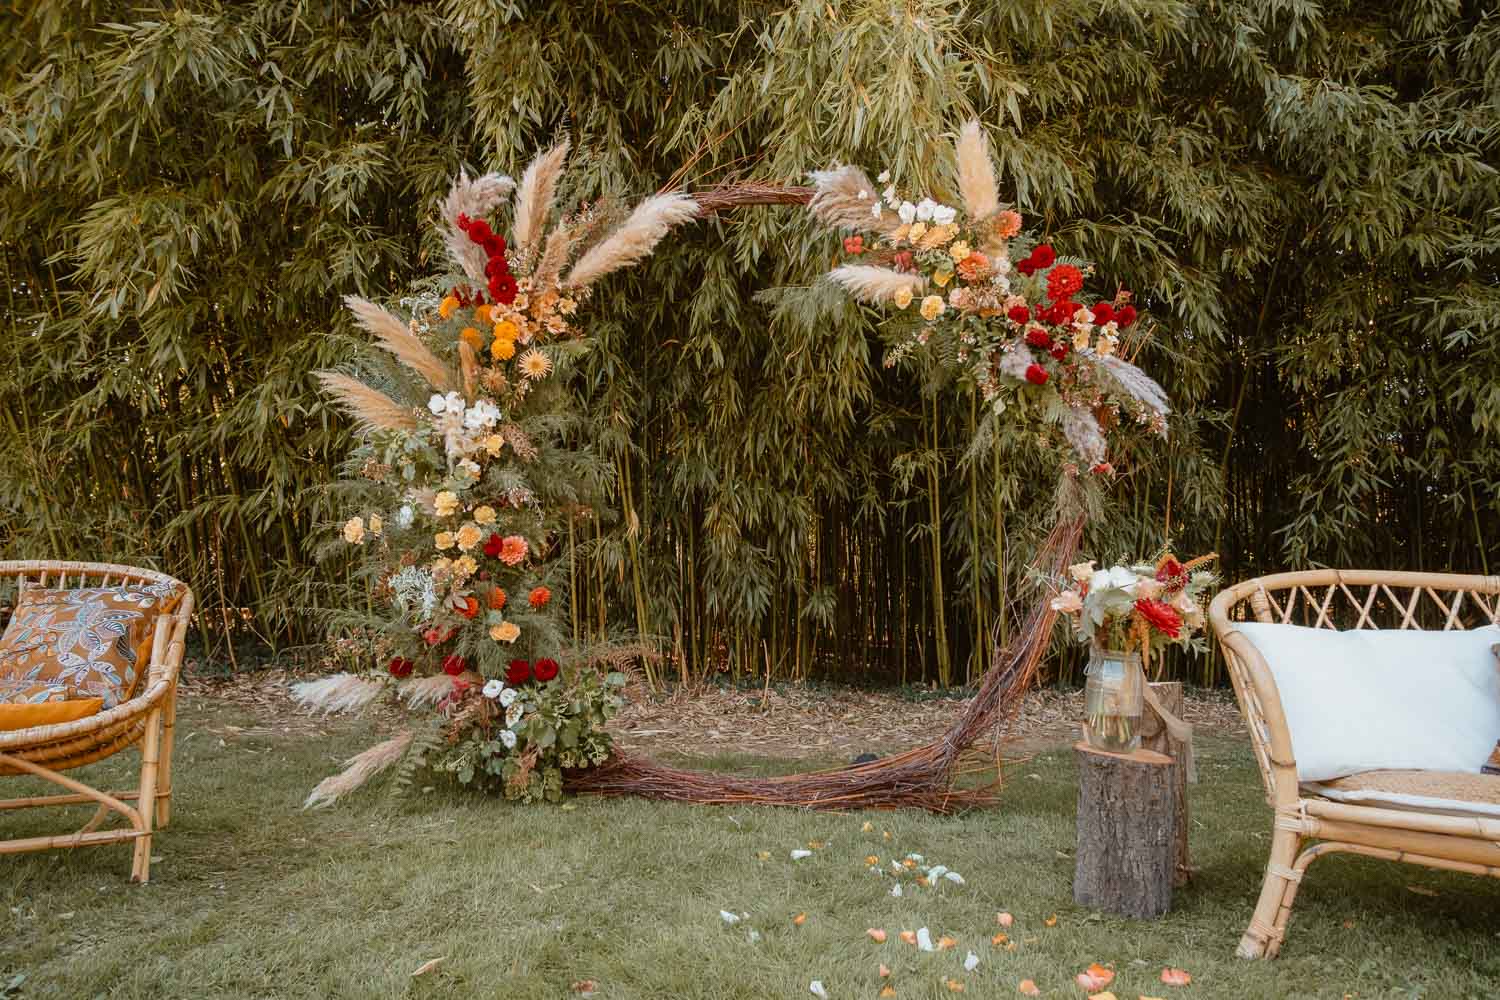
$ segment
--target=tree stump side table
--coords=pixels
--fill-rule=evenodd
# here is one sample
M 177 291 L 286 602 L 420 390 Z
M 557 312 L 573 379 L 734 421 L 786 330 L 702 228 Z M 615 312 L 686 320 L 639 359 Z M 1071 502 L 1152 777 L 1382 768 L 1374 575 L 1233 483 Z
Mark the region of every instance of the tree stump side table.
M 1079 768 L 1079 787 L 1074 898 L 1079 905 L 1136 918 L 1158 918 L 1170 910 L 1176 871 L 1178 817 L 1173 758 L 1147 749 L 1124 755 L 1100 751 L 1082 742 L 1075 745 Z

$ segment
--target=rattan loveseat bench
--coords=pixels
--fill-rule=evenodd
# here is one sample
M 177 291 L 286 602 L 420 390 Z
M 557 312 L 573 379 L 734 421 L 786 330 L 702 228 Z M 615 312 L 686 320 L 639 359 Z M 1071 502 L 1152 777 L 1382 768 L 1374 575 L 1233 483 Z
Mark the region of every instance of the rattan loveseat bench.
M 28 775 L 61 787 L 66 793 L 0 800 L 0 814 L 22 808 L 98 804 L 93 817 L 78 830 L 64 834 L 0 840 L 0 855 L 133 841 L 132 880 L 148 881 L 154 832 L 167 826 L 171 815 L 173 741 L 178 677 L 184 653 L 184 640 L 193 609 L 193 595 L 185 585 L 162 573 L 118 565 L 69 562 L 0 562 L 0 581 L 63 589 L 141 584 L 164 584 L 181 589 L 182 598 L 171 612 L 156 616 L 145 677 L 130 698 L 110 709 L 74 721 L 15 730 L 0 730 L 0 777 Z M 134 747 L 141 749 L 137 787 L 128 791 L 105 792 L 64 773 Z M 100 829 L 112 813 L 124 819 L 123 827 Z
M 1485 876 L 1500 877 L 1500 776 L 1481 773 L 1483 759 L 1465 771 L 1373 770 L 1328 782 L 1301 781 L 1283 691 L 1244 623 L 1287 624 L 1320 629 L 1454 630 L 1483 628 L 1500 622 L 1500 577 L 1378 571 L 1317 570 L 1274 575 L 1246 581 L 1219 593 L 1210 605 L 1209 619 L 1222 647 L 1274 814 L 1270 856 L 1258 903 L 1237 950 L 1242 958 L 1274 957 L 1280 949 L 1298 888 L 1311 861 L 1330 853 L 1345 852 Z M 1310 662 L 1291 665 L 1298 670 L 1318 671 L 1325 664 Z M 1434 664 L 1417 659 L 1408 669 L 1429 672 Z M 1354 636 L 1355 640 L 1395 641 L 1386 637 Z M 1489 643 L 1489 636 L 1471 632 L 1474 642 Z

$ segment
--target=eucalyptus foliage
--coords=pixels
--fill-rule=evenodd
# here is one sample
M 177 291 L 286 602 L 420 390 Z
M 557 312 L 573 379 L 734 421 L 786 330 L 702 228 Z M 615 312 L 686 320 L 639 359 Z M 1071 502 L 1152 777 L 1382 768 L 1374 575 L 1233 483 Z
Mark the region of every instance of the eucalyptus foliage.
M 1135 289 L 1157 332 L 1137 360 L 1172 393 L 1177 412 L 1171 445 L 1116 457 L 1124 475 L 1084 546 L 1102 560 L 1220 549 L 1226 579 L 1315 563 L 1492 572 L 1500 562 L 1500 17 L 1478 3 L 1126 0 L 687 2 L 497 4 L 484 0 L 161 5 L 46 0 L 5 11 L 0 230 L 9 297 L 0 380 L 0 540 L 4 553 L 145 559 L 193 580 L 211 631 L 232 622 L 278 642 L 311 636 L 314 608 L 343 600 L 344 566 L 310 558 L 319 530 L 338 513 L 324 490 L 348 435 L 307 374 L 349 356 L 341 293 L 387 294 L 419 270 L 424 252 L 409 203 L 430 203 L 456 168 L 509 165 L 564 126 L 602 156 L 580 167 L 592 192 L 753 179 L 793 183 L 838 160 L 891 169 L 907 188 L 944 192 L 951 131 L 972 115 L 987 124 L 1004 196 L 1055 246 L 1100 262 L 1102 282 Z M 575 382 L 592 436 L 612 464 L 614 517 L 593 522 L 576 572 L 586 631 L 624 626 L 658 638 L 687 678 L 727 664 L 741 675 L 937 678 L 936 615 L 944 615 L 951 680 L 983 670 L 989 631 L 1004 633 L 1026 592 L 1025 555 L 1048 520 L 1052 475 L 1021 435 L 974 441 L 975 400 L 884 370 L 871 315 L 812 284 L 837 251 L 795 208 L 767 207 L 718 216 L 659 252 L 646 269 L 601 284 L 593 314 L 599 345 Z

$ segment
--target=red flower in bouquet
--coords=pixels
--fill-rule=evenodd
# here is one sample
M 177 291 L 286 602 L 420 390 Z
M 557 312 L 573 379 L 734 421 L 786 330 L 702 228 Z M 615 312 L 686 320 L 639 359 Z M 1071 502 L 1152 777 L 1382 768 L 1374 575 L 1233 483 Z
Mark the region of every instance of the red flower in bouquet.
M 1054 326 L 1060 326 L 1070 322 L 1078 307 L 1067 299 L 1055 302 L 1043 310 L 1042 317 L 1044 321 Z
M 497 586 L 490 589 L 488 596 L 488 607 L 494 610 L 502 610 L 505 606 L 507 602 L 507 595 L 505 590 Z
M 492 297 L 497 304 L 506 305 L 513 303 L 518 292 L 518 286 L 514 277 L 508 273 L 500 275 L 489 278 L 488 287 Z
M 506 682 L 513 687 L 517 687 L 527 682 L 532 677 L 532 668 L 529 661 L 522 659 L 511 660 L 506 671 Z
M 483 548 L 484 553 L 491 558 L 498 558 L 502 553 L 504 546 L 504 539 L 497 533 L 492 533 L 486 541 Z
M 1007 312 L 1007 316 L 1012 322 L 1023 325 L 1031 318 L 1031 314 L 1027 307 L 1021 305 L 1017 305 L 1010 308 Z
M 1158 600 L 1136 600 L 1134 607 L 1136 612 L 1155 629 L 1173 639 L 1179 638 L 1182 626 L 1182 619 L 1178 612 L 1165 602 Z
M 1056 256 L 1054 249 L 1048 244 L 1043 243 L 1036 246 L 1032 251 L 1029 258 L 1038 270 L 1044 270 L 1055 264 Z
M 1065 340 L 1054 343 L 1049 352 L 1054 359 L 1061 361 L 1065 359 L 1071 349 L 1071 345 L 1068 341 Z
M 1185 566 L 1174 557 L 1169 555 L 1164 558 L 1159 564 L 1155 574 L 1155 579 L 1164 585 L 1168 592 L 1175 592 L 1180 590 L 1188 584 L 1188 572 Z
M 1137 312 L 1133 306 L 1127 305 L 1121 308 L 1115 315 L 1115 320 L 1120 328 L 1126 328 L 1133 324 L 1137 318 Z
M 539 610 L 544 607 L 550 602 L 551 596 L 549 588 L 542 586 L 538 586 L 531 591 L 528 596 L 528 603 L 534 609 Z
M 457 676 L 463 673 L 467 668 L 467 663 L 463 658 L 455 654 L 451 654 L 445 657 L 442 664 L 444 672 L 451 676 Z
M 1038 386 L 1043 385 L 1048 381 L 1049 376 L 1045 369 L 1039 365 L 1033 363 L 1026 368 L 1025 376 L 1026 380 L 1030 383 Z
M 903 251 L 895 254 L 892 261 L 895 269 L 901 271 L 909 271 L 913 269 L 914 265 L 914 257 L 912 253 L 908 251 Z
M 846 253 L 853 255 L 857 255 L 862 253 L 864 248 L 863 239 L 859 234 L 854 236 L 846 237 L 843 241 L 843 247 Z
M 404 678 L 410 676 L 414 667 L 414 663 L 409 659 L 398 656 L 392 659 L 388 666 L 389 673 L 396 678 Z
M 1083 288 L 1082 273 L 1074 265 L 1062 264 L 1053 268 L 1047 275 L 1047 289 L 1048 297 L 1055 301 L 1064 301 Z
M 467 619 L 472 619 L 476 617 L 480 609 L 479 601 L 474 596 L 467 596 L 463 598 L 464 603 L 463 607 L 456 609 L 458 613 Z
M 498 557 L 507 564 L 514 566 L 526 559 L 529 549 L 528 543 L 522 536 L 514 535 L 504 537 Z
M 443 641 L 443 635 L 437 628 L 429 628 L 423 632 L 423 638 L 427 645 L 434 646 Z
M 536 661 L 535 672 L 536 679 L 540 682 L 547 682 L 552 680 L 558 675 L 559 667 L 557 662 L 549 658 L 544 658 Z
M 1095 323 L 1101 325 L 1108 323 L 1115 318 L 1113 307 L 1109 302 L 1099 302 L 1094 305 L 1091 310 Z
M 1038 327 L 1032 327 L 1027 330 L 1025 340 L 1028 345 L 1045 350 L 1053 348 L 1053 340 L 1046 330 Z

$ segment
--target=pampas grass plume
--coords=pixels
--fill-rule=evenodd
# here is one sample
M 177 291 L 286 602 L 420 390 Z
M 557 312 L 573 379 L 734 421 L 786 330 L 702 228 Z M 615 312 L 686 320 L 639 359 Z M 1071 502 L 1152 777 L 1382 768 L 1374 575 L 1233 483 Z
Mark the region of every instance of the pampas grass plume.
M 698 217 L 700 208 L 690 196 L 680 193 L 667 193 L 647 197 L 611 235 L 585 252 L 569 273 L 564 283 L 569 288 L 584 288 L 607 274 L 638 262 L 648 256 L 670 229 Z
M 378 344 L 423 378 L 438 392 L 446 392 L 455 389 L 452 369 L 434 354 L 429 347 L 393 313 L 365 299 L 353 295 L 345 297 L 345 303 L 355 315 L 360 325 L 374 335 Z
M 874 184 L 862 170 L 853 166 L 843 166 L 830 170 L 813 172 L 810 177 L 814 187 L 814 193 L 808 204 L 809 210 L 821 221 L 830 227 L 879 232 L 888 232 L 900 226 L 900 220 L 895 210 L 887 208 L 877 217 L 872 210 L 880 197 Z
M 331 371 L 316 371 L 315 375 L 326 393 L 355 418 L 358 427 L 365 432 L 384 430 L 408 430 L 417 427 L 417 420 L 411 408 L 403 406 L 388 396 L 347 375 Z
M 552 204 L 558 180 L 562 172 L 570 144 L 568 140 L 564 139 L 534 159 L 524 173 L 517 194 L 515 208 L 514 241 L 519 252 L 525 253 L 541 238 Z
M 312 790 L 304 803 L 303 808 L 323 808 L 333 805 L 339 798 L 356 790 L 380 773 L 396 763 L 402 758 L 413 740 L 413 733 L 406 731 L 389 740 L 373 746 L 345 762 L 345 770 L 324 780 Z
M 305 707 L 321 711 L 325 714 L 362 709 L 378 697 L 385 688 L 382 682 L 346 672 L 337 674 L 314 681 L 302 682 L 292 685 L 291 694 L 294 700 Z
M 921 292 L 925 286 L 925 279 L 915 274 L 872 265 L 845 264 L 828 273 L 828 279 L 844 288 L 850 295 L 862 302 L 877 304 L 889 302 L 903 289 L 908 289 L 915 295 Z
M 1000 212 L 1000 201 L 987 138 L 977 120 L 971 120 L 962 127 L 956 143 L 955 153 L 958 183 L 967 215 L 974 221 L 985 219 Z

